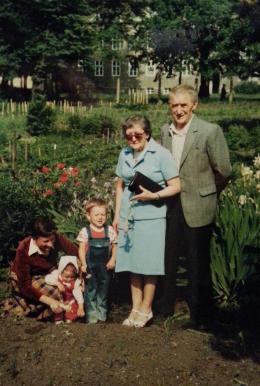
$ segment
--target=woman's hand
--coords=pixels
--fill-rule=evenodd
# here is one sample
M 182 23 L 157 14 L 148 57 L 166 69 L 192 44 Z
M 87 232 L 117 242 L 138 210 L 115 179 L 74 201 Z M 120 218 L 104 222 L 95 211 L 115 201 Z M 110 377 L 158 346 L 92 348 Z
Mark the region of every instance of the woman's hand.
M 115 232 L 118 234 L 119 219 L 119 216 L 116 216 L 116 214 L 112 223 L 112 226 Z
M 142 191 L 142 193 L 134 196 L 129 200 L 133 201 L 131 200 L 144 201 L 152 201 L 158 199 L 159 199 L 159 197 L 157 193 L 154 193 L 146 189 L 140 185 L 139 187 Z

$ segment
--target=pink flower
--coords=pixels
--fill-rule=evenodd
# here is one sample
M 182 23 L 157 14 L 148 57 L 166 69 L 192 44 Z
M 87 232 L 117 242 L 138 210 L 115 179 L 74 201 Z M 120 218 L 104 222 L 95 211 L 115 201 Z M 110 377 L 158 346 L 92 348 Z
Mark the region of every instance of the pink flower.
M 74 177 L 78 175 L 79 171 L 80 170 L 76 167 L 70 167 L 69 170 L 70 171 L 70 175 Z
M 74 186 L 78 187 L 82 184 L 78 181 L 76 181 L 75 183 L 74 181 Z
M 47 174 L 52 170 L 47 166 L 43 166 L 40 170 L 40 172 L 45 173 L 43 174 Z
M 61 183 L 62 182 L 57 182 L 53 184 L 54 188 L 58 189 L 59 187 L 60 189 Z
M 51 189 L 47 189 L 44 193 L 43 191 L 43 197 L 48 197 L 53 195 L 54 193 Z
M 62 170 L 65 168 L 65 164 L 63 163 L 58 163 L 56 166 L 57 169 Z
M 67 182 L 68 180 L 68 175 L 65 171 L 59 178 L 59 182 L 63 184 Z

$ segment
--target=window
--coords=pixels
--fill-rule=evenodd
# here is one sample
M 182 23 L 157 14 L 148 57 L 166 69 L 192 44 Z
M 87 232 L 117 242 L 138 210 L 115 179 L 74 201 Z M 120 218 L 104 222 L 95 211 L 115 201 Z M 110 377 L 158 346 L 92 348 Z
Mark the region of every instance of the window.
M 84 60 L 80 59 L 82 60 L 78 60 L 77 65 L 78 72 L 79 71 L 84 72 Z
M 149 87 L 146 89 L 146 93 L 149 94 L 149 95 L 154 93 L 154 88 Z
M 151 62 L 153 61 L 148 61 L 150 62 L 146 64 L 146 76 L 149 76 L 154 77 L 155 75 L 156 66 Z
M 171 88 L 164 88 L 164 95 L 169 95 L 169 94 L 171 90 Z
M 95 60 L 95 76 L 99 77 L 104 76 L 104 65 L 102 60 Z
M 121 39 L 113 38 L 112 41 L 112 45 L 111 43 L 112 50 L 119 50 L 123 48 L 123 40 Z
M 138 69 L 137 67 L 132 65 L 130 61 L 128 64 L 128 73 L 129 77 L 136 77 L 138 73 Z
M 112 60 L 112 76 L 120 76 L 120 62 L 115 60 Z

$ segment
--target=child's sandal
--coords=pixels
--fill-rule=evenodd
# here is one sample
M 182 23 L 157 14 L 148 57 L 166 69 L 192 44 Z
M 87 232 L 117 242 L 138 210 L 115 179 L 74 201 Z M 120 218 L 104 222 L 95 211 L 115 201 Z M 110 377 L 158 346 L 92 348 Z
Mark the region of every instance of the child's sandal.
M 153 316 L 152 310 L 150 313 L 144 313 L 139 311 L 138 313 L 138 317 L 137 318 L 134 322 L 134 327 L 138 328 L 142 328 L 145 327 L 150 320 L 152 320 Z

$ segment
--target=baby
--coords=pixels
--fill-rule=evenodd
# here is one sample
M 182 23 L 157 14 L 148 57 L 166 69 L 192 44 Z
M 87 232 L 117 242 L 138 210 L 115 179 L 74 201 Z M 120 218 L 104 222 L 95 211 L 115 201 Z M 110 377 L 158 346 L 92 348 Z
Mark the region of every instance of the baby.
M 89 226 L 82 228 L 77 238 L 79 242 L 79 255 L 82 265 L 82 272 L 87 272 L 84 297 L 86 313 L 86 322 L 90 323 L 105 322 L 107 318 L 108 304 L 108 295 L 110 279 L 111 275 L 109 271 L 115 268 L 116 234 L 112 227 L 106 224 L 107 218 L 107 207 L 105 201 L 98 199 L 91 199 L 86 206 L 86 215 L 89 222 Z
M 58 269 L 53 271 L 49 274 L 45 276 L 45 282 L 50 285 L 57 286 L 60 292 L 62 300 L 60 306 L 64 311 L 60 313 L 55 313 L 54 318 L 55 324 L 59 324 L 64 322 L 69 323 L 75 321 L 78 317 L 82 317 L 85 315 L 84 308 L 84 301 L 81 286 L 81 282 L 78 277 L 78 273 L 79 271 L 76 256 L 62 256 L 60 259 Z

